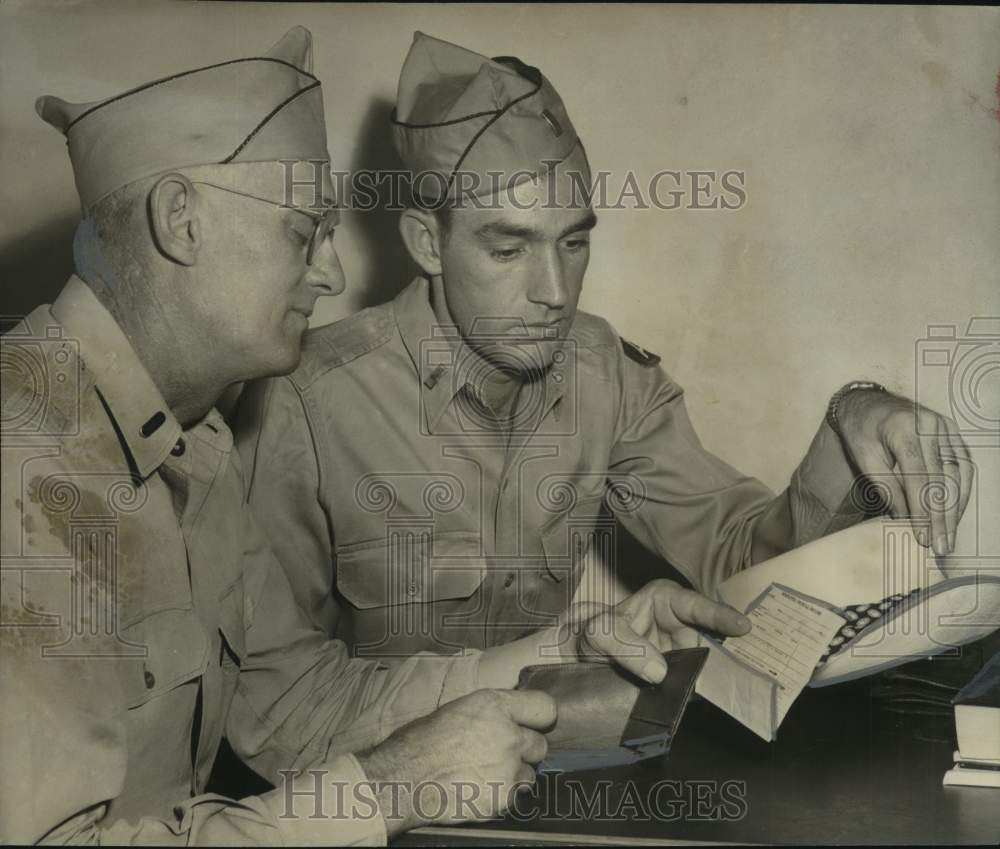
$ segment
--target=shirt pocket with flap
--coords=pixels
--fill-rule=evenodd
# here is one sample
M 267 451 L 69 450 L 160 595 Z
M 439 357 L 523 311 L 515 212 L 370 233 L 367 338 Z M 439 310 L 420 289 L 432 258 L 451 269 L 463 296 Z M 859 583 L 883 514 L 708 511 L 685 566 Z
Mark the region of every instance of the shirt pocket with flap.
M 136 708 L 157 697 L 162 695 L 203 674 L 207 668 L 210 644 L 201 622 L 192 608 L 168 608 L 151 613 L 140 620 L 122 629 L 121 636 L 123 641 L 121 655 L 123 659 L 121 680 L 127 708 Z
M 336 576 L 338 593 L 358 609 L 367 609 L 407 604 L 467 598 L 477 591 L 485 578 L 487 566 L 479 534 L 474 532 L 401 532 L 392 534 L 386 539 L 341 546 L 336 551 Z

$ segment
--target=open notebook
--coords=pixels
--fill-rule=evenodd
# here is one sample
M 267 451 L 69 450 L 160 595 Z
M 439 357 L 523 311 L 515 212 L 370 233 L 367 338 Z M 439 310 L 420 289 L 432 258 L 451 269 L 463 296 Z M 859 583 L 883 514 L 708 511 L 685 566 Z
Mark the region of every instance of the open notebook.
M 916 659 L 950 651 L 1000 628 L 1000 570 L 997 563 L 985 560 L 971 568 L 940 570 L 932 553 L 917 544 L 909 523 L 876 519 L 816 541 L 732 576 L 717 587 L 718 598 L 748 614 L 754 627 L 748 635 L 719 642 L 703 637 L 701 643 L 712 650 L 695 690 L 765 739 L 774 739 L 783 717 L 804 686 L 825 686 L 881 671 Z

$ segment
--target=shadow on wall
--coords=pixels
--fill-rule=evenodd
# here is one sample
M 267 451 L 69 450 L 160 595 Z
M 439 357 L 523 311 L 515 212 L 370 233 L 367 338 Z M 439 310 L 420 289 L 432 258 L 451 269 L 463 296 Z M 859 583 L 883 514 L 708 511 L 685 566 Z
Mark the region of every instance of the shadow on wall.
M 359 308 L 383 303 L 395 297 L 419 271 L 406 250 L 398 231 L 399 211 L 388 208 L 392 186 L 388 179 L 379 183 L 377 189 L 378 201 L 372 210 L 351 210 L 355 227 L 352 235 L 359 240 L 359 252 L 368 258 L 368 267 L 363 277 L 356 282 L 361 293 Z M 357 152 L 349 167 L 352 177 L 363 171 L 398 171 L 404 167 L 393 145 L 391 127 L 392 101 L 377 97 L 369 106 L 356 147 Z
M 27 236 L 0 248 L 0 313 L 3 323 L 0 331 L 7 329 L 13 323 L 12 318 L 21 318 L 39 305 L 52 302 L 74 270 L 72 248 L 74 234 L 79 218 L 74 214 L 60 217 Z

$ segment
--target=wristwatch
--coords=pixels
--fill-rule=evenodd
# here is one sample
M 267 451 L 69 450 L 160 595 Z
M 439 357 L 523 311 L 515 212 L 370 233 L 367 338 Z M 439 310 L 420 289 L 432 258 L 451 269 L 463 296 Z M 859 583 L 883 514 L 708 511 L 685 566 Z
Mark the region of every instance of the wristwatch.
M 878 383 L 869 381 L 852 381 L 842 387 L 834 393 L 829 402 L 826 413 L 826 421 L 838 437 L 843 437 L 838 418 L 838 408 L 841 401 L 847 394 L 856 390 L 869 390 L 887 393 L 887 388 Z

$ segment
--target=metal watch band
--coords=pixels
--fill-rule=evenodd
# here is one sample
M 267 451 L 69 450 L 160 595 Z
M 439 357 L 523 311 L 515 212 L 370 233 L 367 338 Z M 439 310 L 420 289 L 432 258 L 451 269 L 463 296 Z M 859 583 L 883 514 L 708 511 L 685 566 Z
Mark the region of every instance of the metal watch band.
M 842 387 L 834 393 L 829 402 L 826 413 L 826 421 L 837 436 L 842 437 L 838 416 L 838 408 L 841 400 L 848 394 L 856 390 L 872 390 L 882 392 L 889 392 L 884 386 L 878 383 L 870 381 L 852 381 Z

